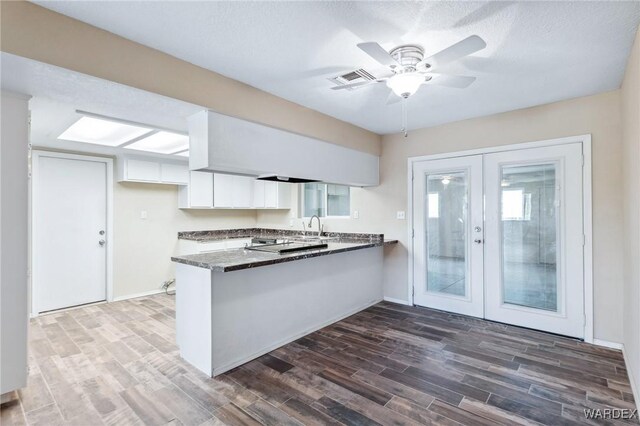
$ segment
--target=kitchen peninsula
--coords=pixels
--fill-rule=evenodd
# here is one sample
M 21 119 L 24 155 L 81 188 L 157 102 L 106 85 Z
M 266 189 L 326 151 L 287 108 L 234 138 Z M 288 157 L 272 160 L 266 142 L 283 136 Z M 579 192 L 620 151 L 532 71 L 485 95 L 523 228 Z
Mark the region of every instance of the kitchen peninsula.
M 179 233 L 180 243 L 191 244 L 190 254 L 181 254 L 171 258 L 176 264 L 176 312 L 177 342 L 182 357 L 200 370 L 211 376 L 220 374 L 309 333 L 355 313 L 382 300 L 383 296 L 382 282 L 383 246 L 396 241 L 385 241 L 383 234 L 324 233 L 320 235 L 301 235 L 292 231 L 253 228 L 234 230 L 187 232 Z M 210 251 L 194 249 L 193 244 L 219 248 Z M 302 250 L 278 253 L 279 247 L 294 247 Z

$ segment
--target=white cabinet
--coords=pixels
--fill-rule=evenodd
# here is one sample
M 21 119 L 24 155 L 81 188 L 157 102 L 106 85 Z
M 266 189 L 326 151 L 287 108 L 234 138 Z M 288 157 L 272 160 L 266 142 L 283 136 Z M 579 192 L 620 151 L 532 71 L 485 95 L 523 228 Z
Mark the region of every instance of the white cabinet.
M 254 198 L 254 208 L 263 209 L 261 208 L 272 209 L 286 209 L 290 208 L 291 200 L 291 184 L 268 181 L 254 180 Z
M 214 202 L 213 173 L 192 171 L 189 174 L 189 180 L 188 185 L 180 187 L 178 197 L 179 195 L 179 208 L 212 208 Z
M 189 178 L 189 172 L 187 164 L 178 164 L 160 163 L 160 175 L 162 183 L 188 184 Z
M 179 208 L 186 208 L 246 209 L 289 209 L 291 202 L 291 184 L 256 180 L 251 177 L 214 173 L 190 171 L 189 176 L 189 184 L 180 188 L 179 193 Z
M 234 176 L 225 174 L 218 174 L 213 174 L 214 184 L 213 191 L 214 201 L 213 206 L 217 208 L 232 208 L 233 200 L 233 193 L 234 185 L 233 180 Z
M 118 181 L 123 182 L 131 182 L 154 183 L 168 184 L 187 185 L 189 182 L 189 172 L 187 163 L 165 161 L 161 160 L 124 157 L 118 159 Z
M 253 185 L 254 179 L 250 177 L 214 173 L 214 208 L 241 208 L 248 209 L 252 208 L 253 200 Z
M 125 180 L 130 181 L 158 182 L 160 179 L 160 165 L 158 162 L 130 159 L 125 159 L 124 169 L 125 175 Z
M 240 176 L 233 176 L 232 187 L 232 208 L 253 208 L 253 185 L 254 179 L 250 177 Z

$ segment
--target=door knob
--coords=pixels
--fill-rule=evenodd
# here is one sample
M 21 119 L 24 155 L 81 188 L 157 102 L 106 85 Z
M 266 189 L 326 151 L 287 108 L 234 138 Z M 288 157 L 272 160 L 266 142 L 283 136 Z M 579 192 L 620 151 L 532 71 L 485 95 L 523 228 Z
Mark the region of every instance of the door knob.
M 100 246 L 104 246 L 106 243 L 106 242 L 103 238 L 102 240 L 98 240 L 100 241 L 98 242 Z
M 475 238 L 474 243 L 480 244 L 484 241 L 480 239 L 476 239 Z
M 105 233 L 105 231 L 104 230 L 100 230 L 99 233 L 99 235 L 104 235 Z
M 480 226 L 476 226 L 475 228 L 474 226 L 474 231 L 477 232 L 481 232 L 482 228 Z

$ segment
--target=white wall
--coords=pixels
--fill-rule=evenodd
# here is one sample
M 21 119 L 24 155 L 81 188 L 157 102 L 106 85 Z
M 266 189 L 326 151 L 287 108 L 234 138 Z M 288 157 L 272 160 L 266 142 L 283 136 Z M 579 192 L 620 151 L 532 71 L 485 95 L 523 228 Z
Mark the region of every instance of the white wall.
M 170 260 L 177 247 L 177 232 L 182 231 L 251 227 L 256 225 L 256 212 L 251 210 L 179 210 L 177 200 L 177 186 L 168 185 L 133 183 L 114 183 L 114 299 L 149 292 L 159 289 L 164 281 L 174 277 L 175 266 Z M 141 219 L 140 214 L 143 210 L 147 212 L 147 219 Z
M 607 93 L 433 127 L 410 132 L 407 138 L 397 134 L 384 136 L 380 166 L 380 187 L 352 190 L 352 210 L 359 210 L 360 219 L 325 220 L 325 229 L 339 231 L 383 232 L 386 237 L 399 239 L 401 243 L 385 250 L 385 297 L 408 300 L 407 285 L 407 220 L 396 220 L 396 212 L 407 210 L 407 161 L 408 157 L 535 141 L 592 133 L 593 153 L 593 181 L 594 301 L 594 338 L 622 343 L 622 299 L 623 295 L 622 258 L 622 155 L 619 90 Z M 285 213 L 263 212 L 257 215 L 258 226 L 288 225 L 289 219 Z M 299 221 L 294 220 L 297 229 Z
M 28 140 L 28 98 L 3 92 L 1 96 L 1 110 L 0 125 L 1 129 L 0 154 L 0 310 L 0 394 L 26 386 L 27 370 L 27 331 L 28 317 L 27 294 L 27 229 L 28 207 L 27 186 L 28 170 L 27 166 Z
M 633 46 L 627 67 L 621 91 L 623 151 L 624 197 L 624 259 L 625 263 L 624 274 L 624 311 L 623 324 L 625 353 L 628 361 L 627 368 L 636 386 L 636 398 L 640 393 L 640 327 L 640 173 L 640 31 Z

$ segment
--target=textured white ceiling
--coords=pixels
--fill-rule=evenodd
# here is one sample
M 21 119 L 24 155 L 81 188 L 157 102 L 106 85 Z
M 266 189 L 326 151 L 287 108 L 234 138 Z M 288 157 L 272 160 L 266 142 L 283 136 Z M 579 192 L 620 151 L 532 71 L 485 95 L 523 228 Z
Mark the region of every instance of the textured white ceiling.
M 358 49 L 355 44 L 364 41 L 377 41 L 387 49 L 406 43 L 421 44 L 428 56 L 474 33 L 487 41 L 488 48 L 449 67 L 448 73 L 477 76 L 477 81 L 465 90 L 432 86 L 424 87 L 409 101 L 409 128 L 418 128 L 612 90 L 619 87 L 640 17 L 640 2 L 279 2 L 214 1 L 210 2 L 176 1 L 149 2 L 58 1 L 35 3 L 246 83 L 292 101 L 379 133 L 390 133 L 400 131 L 401 105 L 385 106 L 388 89 L 382 84 L 355 91 L 333 91 L 327 78 L 360 67 L 377 73 L 380 66 Z
M 46 64 L 2 52 L 0 56 L 1 89 L 31 95 L 30 106 L 32 119 L 30 140 L 35 146 L 84 151 L 102 154 L 136 154 L 130 150 L 58 140 L 57 137 L 82 116 L 76 113 L 77 109 L 89 112 L 182 132 L 187 132 L 187 122 L 186 117 L 202 110 L 202 107 L 147 92 Z

